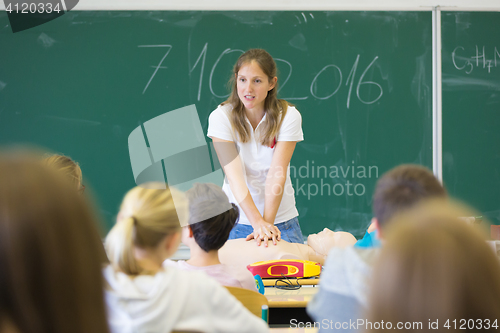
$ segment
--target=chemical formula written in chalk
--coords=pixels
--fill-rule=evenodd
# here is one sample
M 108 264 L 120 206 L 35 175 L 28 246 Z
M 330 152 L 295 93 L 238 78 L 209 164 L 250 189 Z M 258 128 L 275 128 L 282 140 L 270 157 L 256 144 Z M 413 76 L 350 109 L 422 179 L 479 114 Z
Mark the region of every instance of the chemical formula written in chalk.
M 487 69 L 488 73 L 491 73 L 492 68 L 496 68 L 498 64 L 500 67 L 500 53 L 497 47 L 488 50 L 485 46 L 480 47 L 476 45 L 475 50 L 466 49 L 462 46 L 458 46 L 453 50 L 452 55 L 452 61 L 456 69 L 461 70 L 465 70 L 465 74 L 471 74 L 475 68 Z

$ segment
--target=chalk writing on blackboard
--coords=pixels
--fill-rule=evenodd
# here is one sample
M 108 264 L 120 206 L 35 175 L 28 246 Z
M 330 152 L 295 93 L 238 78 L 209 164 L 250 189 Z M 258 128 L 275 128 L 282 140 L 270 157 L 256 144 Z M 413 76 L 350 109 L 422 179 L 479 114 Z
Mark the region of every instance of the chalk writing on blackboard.
M 466 49 L 461 46 L 456 46 L 451 55 L 454 67 L 458 70 L 464 70 L 466 74 L 471 74 L 475 68 L 487 69 L 488 73 L 491 73 L 491 69 L 497 67 L 497 64 L 500 65 L 500 53 L 497 47 L 488 50 L 485 46 L 480 47 L 476 45 L 474 50 Z
M 162 68 L 162 65 L 165 59 L 168 55 L 172 48 L 172 46 L 170 45 L 140 45 L 137 47 L 164 47 L 168 49 L 156 67 L 152 75 L 146 85 L 142 93 L 143 94 L 144 94 L 148 87 L 155 76 L 158 70 L 158 69 Z
M 374 81 L 365 80 L 365 76 L 375 63 L 379 57 L 375 56 L 359 76 L 357 76 L 358 68 L 362 55 L 358 54 L 349 73 L 345 82 L 345 87 L 347 87 L 346 98 L 346 105 L 349 110 L 353 95 L 363 104 L 373 104 L 382 98 L 383 94 L 383 89 L 381 85 Z M 344 76 L 341 68 L 335 64 L 327 64 L 320 70 L 316 74 L 311 82 L 309 92 L 312 97 L 319 100 L 325 100 L 329 99 L 338 93 L 343 86 Z M 200 65 L 200 70 L 197 95 L 197 100 L 200 101 L 203 87 L 203 79 L 206 65 L 206 61 L 209 48 L 209 44 L 205 43 L 194 64 L 188 66 L 189 72 L 189 76 Z M 215 71 L 224 56 L 234 53 L 243 53 L 244 51 L 240 49 L 235 49 L 227 48 L 222 51 L 213 64 L 210 70 L 208 82 L 208 89 L 213 96 L 219 98 L 227 98 L 229 94 L 216 93 L 214 88 L 213 81 Z M 154 71 L 146 85 L 142 93 L 144 94 L 151 83 L 159 68 L 167 68 L 162 66 L 169 53 L 173 49 L 172 45 L 166 44 L 160 44 L 158 45 L 138 45 L 143 48 L 158 47 L 165 47 L 166 51 L 158 64 L 154 67 Z M 279 92 L 284 88 L 292 77 L 293 69 L 292 63 L 284 59 L 276 58 L 277 65 L 281 63 L 287 66 L 287 74 L 279 88 Z M 319 94 L 319 81 L 323 77 L 324 90 L 332 89 L 325 95 Z M 305 100 L 311 96 L 298 96 L 282 97 L 286 100 Z

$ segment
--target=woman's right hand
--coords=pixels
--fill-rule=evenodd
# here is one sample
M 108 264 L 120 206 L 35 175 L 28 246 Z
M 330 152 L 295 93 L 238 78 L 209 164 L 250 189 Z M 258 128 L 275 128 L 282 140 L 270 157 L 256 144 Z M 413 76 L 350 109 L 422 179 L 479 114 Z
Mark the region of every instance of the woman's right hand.
M 274 224 L 266 222 L 264 219 L 260 219 L 252 224 L 254 231 L 246 237 L 246 241 L 253 239 L 256 241 L 258 246 L 263 242 L 266 247 L 268 246 L 268 241 L 272 239 L 274 246 L 281 238 L 281 232 Z

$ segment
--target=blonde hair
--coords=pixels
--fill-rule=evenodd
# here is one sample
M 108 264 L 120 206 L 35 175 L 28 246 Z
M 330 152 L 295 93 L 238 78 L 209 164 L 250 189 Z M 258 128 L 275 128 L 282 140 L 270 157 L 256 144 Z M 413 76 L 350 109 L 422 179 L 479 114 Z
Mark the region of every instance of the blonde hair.
M 55 169 L 60 173 L 64 175 L 68 180 L 76 185 L 77 189 L 80 189 L 82 182 L 82 172 L 80 167 L 78 163 L 74 161 L 69 157 L 62 155 L 55 154 L 44 158 L 43 163 Z
M 109 259 L 115 270 L 121 271 L 129 275 L 148 274 L 139 265 L 134 255 L 134 248 L 153 249 L 167 236 L 181 231 L 181 225 L 187 221 L 188 211 L 187 201 L 182 193 L 173 189 L 162 189 L 150 183 L 140 187 L 133 188 L 124 197 L 116 223 L 107 236 L 105 244 Z
M 417 206 L 408 212 L 394 217 L 388 230 L 386 240 L 374 270 L 371 297 L 369 308 L 370 312 L 368 317 L 370 322 L 391 322 L 394 328 L 397 322 L 422 322 L 424 331 L 430 322 L 439 321 L 440 328 L 448 320 L 457 320 L 457 329 L 459 319 L 495 319 L 500 317 L 500 265 L 494 253 L 486 243 L 484 233 L 460 220 L 459 216 L 468 216 L 472 214 L 469 209 L 442 201 L 434 201 Z M 406 331 L 418 332 L 422 330 L 414 327 Z M 449 322 L 453 332 L 453 323 Z
M 275 61 L 269 53 L 262 49 L 250 49 L 241 55 L 234 66 L 233 70 L 233 74 L 229 82 L 232 87 L 231 93 L 229 97 L 222 105 L 229 103 L 233 108 L 230 119 L 231 124 L 235 131 L 239 136 L 240 141 L 244 143 L 249 141 L 251 136 L 251 131 L 246 120 L 245 112 L 245 108 L 238 95 L 237 90 L 237 82 L 236 78 L 241 67 L 255 61 L 267 76 L 270 83 L 277 75 L 277 67 Z M 275 85 L 267 94 L 264 104 L 264 109 L 267 115 L 260 140 L 262 145 L 270 146 L 278 135 L 282 122 L 285 117 L 289 103 L 284 100 L 277 99 L 278 84 L 277 81 Z
M 99 333 L 108 333 L 103 290 L 102 265 L 103 246 L 96 227 L 97 222 L 94 213 L 85 197 L 81 196 L 51 168 L 46 167 L 37 158 L 19 153 L 15 155 L 0 155 L 0 320 L 7 318 L 19 332 L 34 333 L 94 332 Z

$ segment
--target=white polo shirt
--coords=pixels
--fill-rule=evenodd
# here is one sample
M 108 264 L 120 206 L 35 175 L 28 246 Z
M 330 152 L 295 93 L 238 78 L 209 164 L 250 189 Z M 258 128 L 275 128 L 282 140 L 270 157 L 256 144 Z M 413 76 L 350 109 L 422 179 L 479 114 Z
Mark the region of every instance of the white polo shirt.
M 251 136 L 249 141 L 245 143 L 238 142 L 237 135 L 233 130 L 229 118 L 232 106 L 228 104 L 224 104 L 212 112 L 209 118 L 209 124 L 207 136 L 211 138 L 217 138 L 228 141 L 232 141 L 236 143 L 243 164 L 245 180 L 253 200 L 257 208 L 262 216 L 264 213 L 265 195 L 265 185 L 266 179 L 273 157 L 274 149 L 261 144 L 259 138 L 267 115 L 266 113 L 254 131 L 248 119 L 246 119 L 251 130 Z M 301 115 L 295 107 L 289 106 L 286 114 L 278 134 L 277 141 L 303 141 L 302 122 Z M 290 177 L 290 166 L 288 165 L 286 178 L 283 195 L 274 223 L 276 224 L 285 222 L 299 215 L 295 205 L 294 191 Z M 222 188 L 228 196 L 230 201 L 237 204 L 240 209 L 240 216 L 238 224 L 250 225 L 248 218 L 236 201 L 226 178 Z

